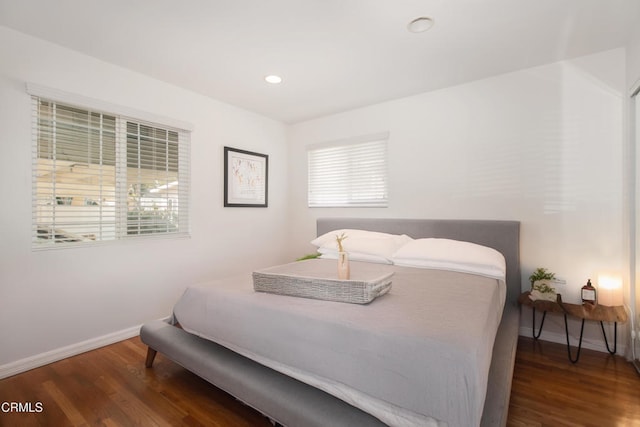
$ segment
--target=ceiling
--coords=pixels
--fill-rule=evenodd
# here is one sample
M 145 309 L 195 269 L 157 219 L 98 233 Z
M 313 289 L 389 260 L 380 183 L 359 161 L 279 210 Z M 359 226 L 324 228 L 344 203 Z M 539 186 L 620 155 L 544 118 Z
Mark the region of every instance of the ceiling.
M 516 70 L 623 46 L 628 39 L 633 26 L 640 24 L 640 0 L 267 0 L 0 0 L 0 24 L 95 57 L 286 123 L 294 123 L 379 102 L 433 90 Z M 407 31 L 407 23 L 418 16 L 430 16 L 436 23 L 429 31 L 417 34 Z M 263 78 L 269 74 L 278 74 L 284 79 L 280 85 L 267 84 Z

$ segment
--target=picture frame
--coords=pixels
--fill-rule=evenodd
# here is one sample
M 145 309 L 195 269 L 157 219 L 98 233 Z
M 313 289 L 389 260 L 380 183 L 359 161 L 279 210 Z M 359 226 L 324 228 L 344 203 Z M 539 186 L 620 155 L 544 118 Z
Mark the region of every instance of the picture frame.
M 268 155 L 235 148 L 224 146 L 224 207 L 268 207 Z

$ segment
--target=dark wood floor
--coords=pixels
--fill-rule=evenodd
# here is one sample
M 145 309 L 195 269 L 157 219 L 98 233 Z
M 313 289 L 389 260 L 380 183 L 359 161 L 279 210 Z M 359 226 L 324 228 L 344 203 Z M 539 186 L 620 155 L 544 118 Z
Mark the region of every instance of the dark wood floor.
M 58 362 L 0 381 L 0 426 L 130 426 L 134 425 L 183 426 L 272 426 L 267 419 L 159 354 L 151 370 L 144 367 L 146 348 L 136 337 L 122 342 Z M 566 359 L 566 346 L 520 337 L 514 376 L 508 426 L 640 426 L 640 379 L 632 365 L 620 357 L 583 349 L 579 364 L 573 365 Z M 5 402 L 32 402 L 32 413 L 5 413 Z M 42 411 L 38 412 L 37 401 L 42 403 Z
M 633 366 L 622 357 L 583 349 L 578 363 L 574 365 L 567 360 L 567 346 L 520 337 L 519 341 L 511 395 L 508 426 L 546 426 L 615 427 L 640 426 L 640 377 Z

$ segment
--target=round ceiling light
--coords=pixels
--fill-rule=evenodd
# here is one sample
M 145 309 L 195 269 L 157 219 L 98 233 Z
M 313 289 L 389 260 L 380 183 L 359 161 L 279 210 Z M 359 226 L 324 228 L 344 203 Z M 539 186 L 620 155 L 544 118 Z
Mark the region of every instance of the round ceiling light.
M 278 84 L 282 82 L 282 78 L 280 76 L 276 75 L 268 75 L 264 77 L 265 81 L 272 84 Z
M 419 33 L 424 32 L 430 29 L 434 24 L 433 18 L 428 17 L 418 17 L 407 24 L 407 29 L 411 32 L 415 33 Z

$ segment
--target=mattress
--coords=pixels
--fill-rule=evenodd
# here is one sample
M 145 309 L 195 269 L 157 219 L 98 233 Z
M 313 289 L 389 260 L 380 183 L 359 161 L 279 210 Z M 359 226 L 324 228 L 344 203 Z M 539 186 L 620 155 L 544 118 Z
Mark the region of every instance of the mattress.
M 482 413 L 493 344 L 504 304 L 506 290 L 503 280 L 460 272 L 384 265 L 393 275 L 393 288 L 369 305 L 359 305 L 254 292 L 251 273 L 189 287 L 174 307 L 174 315 L 183 328 L 190 333 L 214 341 L 258 362 L 330 393 L 394 426 L 441 425 L 469 427 L 479 425 Z M 334 265 L 336 261 L 319 259 L 312 262 Z M 352 271 L 358 268 L 359 262 L 352 262 Z

